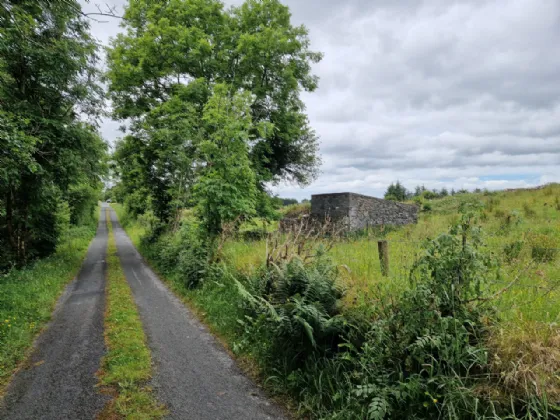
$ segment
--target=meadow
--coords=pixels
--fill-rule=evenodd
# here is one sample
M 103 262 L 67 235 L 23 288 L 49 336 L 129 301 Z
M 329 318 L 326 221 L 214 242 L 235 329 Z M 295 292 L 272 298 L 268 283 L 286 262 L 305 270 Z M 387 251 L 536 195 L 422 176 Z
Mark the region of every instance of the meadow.
M 400 293 L 410 286 L 409 276 L 412 265 L 423 251 L 425 242 L 448 230 L 459 219 L 458 210 L 462 203 L 479 201 L 483 205 L 478 224 L 483 229 L 484 250 L 493 254 L 500 263 L 502 276 L 500 282 L 490 285 L 496 292 L 514 282 L 505 292 L 496 297 L 495 303 L 504 319 L 556 323 L 560 321 L 560 257 L 553 257 L 548 261 L 532 257 L 533 247 L 543 246 L 555 256 L 560 254 L 560 185 L 552 185 L 539 190 L 525 190 L 459 195 L 431 201 L 432 210 L 420 213 L 418 224 L 397 228 L 375 229 L 356 237 L 342 238 L 335 243 L 329 253 L 337 264 L 344 267 L 340 272 L 346 290 L 347 305 L 367 303 L 375 299 L 381 293 L 385 294 Z M 228 240 L 223 250 L 225 260 L 240 271 L 250 274 L 264 263 L 266 258 L 266 239 L 256 241 Z M 378 240 L 388 240 L 390 263 L 389 277 L 383 277 L 378 257 Z M 544 244 L 534 243 L 545 240 Z

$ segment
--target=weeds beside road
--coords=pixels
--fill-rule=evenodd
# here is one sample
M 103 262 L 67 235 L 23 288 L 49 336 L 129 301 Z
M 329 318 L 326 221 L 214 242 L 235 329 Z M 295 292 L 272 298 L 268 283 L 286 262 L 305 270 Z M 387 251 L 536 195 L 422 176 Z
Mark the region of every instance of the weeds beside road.
M 433 206 L 434 212 L 424 215 L 418 225 L 388 232 L 391 238 L 418 239 L 404 267 L 392 267 L 390 279 L 379 275 L 374 251 L 368 253 L 367 274 L 355 263 L 364 255 L 367 237 L 340 242 L 325 258 L 302 263 L 295 248 L 277 253 L 286 257 L 265 266 L 272 251 L 258 242 L 241 243 L 232 238 L 226 243 L 222 263 L 205 266 L 194 260 L 190 251 L 196 242 L 196 221 L 186 213 L 176 230 L 154 236 L 148 214 L 126 226 L 141 251 L 194 306 L 237 355 L 253 360 L 268 388 L 277 394 L 288 395 L 298 404 L 301 414 L 330 419 L 376 418 L 529 419 L 554 419 L 559 417 L 559 331 L 554 322 L 558 315 L 554 275 L 558 269 L 556 261 L 534 261 L 534 246 L 526 227 L 557 242 L 559 232 L 551 227 L 557 223 L 559 210 L 546 204 L 559 192 L 551 188 L 534 196 L 524 192 L 482 197 L 483 205 L 476 220 L 465 221 L 449 200 Z M 528 201 L 544 210 L 517 214 L 514 203 Z M 522 240 L 520 254 L 512 256 L 505 245 Z M 532 268 L 526 277 L 506 278 L 528 265 Z M 332 273 L 338 273 L 334 284 L 349 292 L 341 299 L 339 288 L 330 286 Z M 478 227 L 488 228 L 490 235 L 483 236 Z M 356 283 L 356 272 L 363 277 L 363 283 Z M 521 297 L 530 291 L 530 301 Z M 122 217 L 124 209 L 115 205 Z
M 89 245 L 95 233 L 96 223 L 92 222 L 90 225 L 70 228 L 65 234 L 55 253 L 51 256 L 38 261 L 27 267 L 18 270 L 14 269 L 7 274 L 0 277 L 0 390 L 4 387 L 19 363 L 23 361 L 36 336 L 50 319 L 55 303 L 66 285 L 75 277 L 79 270 Z

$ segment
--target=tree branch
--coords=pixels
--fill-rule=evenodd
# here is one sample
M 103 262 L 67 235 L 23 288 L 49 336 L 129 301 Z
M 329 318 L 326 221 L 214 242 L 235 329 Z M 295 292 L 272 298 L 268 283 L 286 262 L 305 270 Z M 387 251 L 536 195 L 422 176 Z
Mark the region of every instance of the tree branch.
M 98 12 L 87 13 L 80 11 L 81 15 L 88 18 L 100 23 L 106 23 L 109 21 L 102 21 L 94 18 L 91 16 L 102 16 L 115 18 L 119 19 L 123 19 L 123 16 L 118 15 L 116 11 L 117 6 L 110 6 L 109 4 L 105 3 L 106 10 L 102 9 L 100 5 L 96 4 L 96 8 L 98 9 Z

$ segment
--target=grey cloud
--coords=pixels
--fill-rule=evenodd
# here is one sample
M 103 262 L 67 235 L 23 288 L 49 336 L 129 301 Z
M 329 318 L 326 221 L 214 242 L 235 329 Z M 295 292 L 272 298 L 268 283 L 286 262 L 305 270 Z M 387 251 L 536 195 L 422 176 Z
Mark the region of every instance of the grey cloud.
M 399 179 L 409 187 L 422 183 L 429 187 L 506 188 L 560 180 L 560 3 L 556 0 L 431 0 L 285 0 L 292 12 L 294 23 L 309 27 L 312 49 L 325 52 L 325 59 L 313 67 L 321 82 L 317 92 L 303 95 L 312 125 L 320 137 L 324 163 L 321 177 L 307 189 L 301 190 L 292 185 L 281 185 L 274 190 L 280 193 L 301 198 L 317 192 L 349 190 L 380 195 L 390 182 Z M 118 22 L 92 25 L 95 35 L 104 42 L 119 31 Z M 103 131 L 108 137 L 117 135 L 111 123 Z M 517 180 L 493 178 L 520 174 L 526 178 Z M 243 0 L 230 0 L 227 5 L 240 4 Z M 113 0 L 113 4 L 124 4 L 125 0 Z M 492 175 L 492 181 L 484 181 L 484 176 Z

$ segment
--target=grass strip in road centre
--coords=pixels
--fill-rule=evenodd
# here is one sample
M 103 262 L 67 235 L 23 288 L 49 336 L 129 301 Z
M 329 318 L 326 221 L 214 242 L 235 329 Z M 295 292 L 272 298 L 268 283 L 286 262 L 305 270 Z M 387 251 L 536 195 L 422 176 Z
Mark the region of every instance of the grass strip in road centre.
M 107 406 L 100 416 L 101 419 L 120 417 L 135 419 L 155 419 L 162 418 L 166 412 L 163 406 L 157 402 L 147 384 L 152 372 L 150 351 L 146 344 L 146 339 L 136 305 L 119 260 L 108 209 L 106 215 L 109 237 L 107 255 L 107 272 L 105 326 L 105 341 L 108 351 L 102 362 L 102 369 L 100 373 L 100 384 L 116 396 Z

